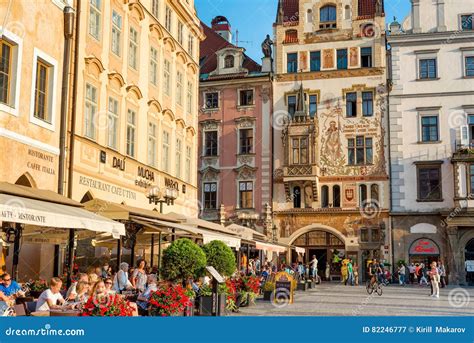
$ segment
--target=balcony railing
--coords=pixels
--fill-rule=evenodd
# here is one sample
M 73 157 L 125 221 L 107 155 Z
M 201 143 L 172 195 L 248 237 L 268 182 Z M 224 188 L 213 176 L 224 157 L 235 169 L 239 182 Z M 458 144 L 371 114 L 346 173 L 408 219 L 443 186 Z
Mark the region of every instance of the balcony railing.
M 455 149 L 456 153 L 461 152 L 469 152 L 469 150 L 471 150 L 470 154 L 471 153 L 473 153 L 474 155 L 474 140 L 472 140 L 469 142 L 463 142 L 459 140 L 456 140 L 455 143 Z

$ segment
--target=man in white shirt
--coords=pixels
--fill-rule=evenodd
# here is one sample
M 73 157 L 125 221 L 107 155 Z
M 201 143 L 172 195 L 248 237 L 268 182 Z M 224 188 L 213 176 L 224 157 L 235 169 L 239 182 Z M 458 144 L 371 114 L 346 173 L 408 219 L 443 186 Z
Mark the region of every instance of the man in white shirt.
M 48 311 L 52 309 L 56 309 L 61 308 L 65 301 L 60 292 L 61 287 L 63 282 L 58 278 L 52 278 L 50 282 L 50 288 L 41 293 L 36 305 L 36 311 Z
M 313 279 L 317 280 L 318 266 L 318 261 L 315 254 L 314 256 L 313 254 L 313 258 L 311 262 L 310 263 L 312 270 L 312 275 Z

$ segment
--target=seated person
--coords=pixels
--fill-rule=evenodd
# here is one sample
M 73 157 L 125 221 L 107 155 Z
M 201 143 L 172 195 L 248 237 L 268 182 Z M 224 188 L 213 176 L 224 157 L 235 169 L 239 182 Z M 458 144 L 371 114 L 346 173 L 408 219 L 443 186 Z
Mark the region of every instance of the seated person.
M 50 287 L 46 290 L 42 292 L 38 299 L 36 306 L 36 311 L 48 311 L 52 309 L 60 309 L 65 302 L 65 300 L 62 296 L 60 292 L 62 285 L 61 279 L 55 277 L 50 280 Z
M 138 308 L 140 316 L 141 315 L 148 315 L 148 303 L 152 292 L 156 292 L 158 288 L 157 283 L 157 279 L 156 275 L 152 274 L 149 274 L 147 280 L 147 285 L 148 285 L 145 291 L 138 296 L 137 301 Z
M 2 279 L 3 283 L 1 284 L 0 285 L 0 290 L 5 296 L 9 297 L 14 295 L 22 291 L 21 288 L 18 283 L 14 280 L 12 280 L 11 275 L 7 273 L 6 273 L 2 275 Z
M 105 283 L 106 293 L 110 295 L 116 294 L 116 291 L 112 289 L 113 283 L 113 282 L 111 278 L 106 278 L 104 282 Z
M 108 293 L 106 291 L 106 287 L 104 281 L 100 280 L 94 284 L 94 285 L 92 289 L 91 296 L 99 297 L 108 295 Z
M 77 284 L 76 289 L 76 296 L 74 300 L 77 303 L 86 303 L 89 297 L 90 286 L 88 282 L 83 281 L 79 281 Z
M 79 282 L 84 282 L 88 283 L 89 279 L 88 280 L 88 275 L 84 273 L 79 273 L 78 276 L 78 278 L 76 282 L 72 283 L 68 290 L 66 294 L 66 299 L 75 299 L 77 295 L 77 293 L 76 288 Z

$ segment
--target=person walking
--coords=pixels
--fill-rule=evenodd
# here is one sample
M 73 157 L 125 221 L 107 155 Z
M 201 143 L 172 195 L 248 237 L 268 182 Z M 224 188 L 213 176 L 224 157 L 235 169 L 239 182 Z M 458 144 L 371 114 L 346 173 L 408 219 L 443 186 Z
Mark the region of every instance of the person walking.
M 398 269 L 399 279 L 399 284 L 403 286 L 405 283 L 405 279 L 406 269 L 404 264 L 402 262 Z
M 429 273 L 431 281 L 432 288 L 432 292 L 431 296 L 434 297 L 439 298 L 439 291 L 440 275 L 437 267 L 437 263 L 433 261 L 431 264 L 431 269 Z
M 409 270 L 409 283 L 412 284 L 415 282 L 415 276 L 416 268 L 414 264 L 412 263 L 411 263 L 408 268 Z
M 439 267 L 440 281 L 440 288 L 442 288 L 446 287 L 446 279 L 445 281 L 446 275 L 446 270 L 444 265 L 442 261 L 440 259 L 439 263 Z
M 353 268 L 352 259 L 349 259 L 348 263 L 347 264 L 348 282 L 351 286 L 354 286 L 354 275 Z
M 353 272 L 355 284 L 357 287 L 359 284 L 359 279 L 358 268 L 358 264 L 356 263 L 354 263 L 353 268 Z
M 313 257 L 310 263 L 312 273 L 311 274 L 312 278 L 315 280 L 317 279 L 318 269 L 318 261 L 316 255 L 313 255 Z
M 421 264 L 420 264 L 417 275 L 419 280 L 419 284 L 420 286 L 423 284 L 428 285 L 428 283 L 427 279 L 425 275 L 426 271 L 426 269 L 423 263 Z

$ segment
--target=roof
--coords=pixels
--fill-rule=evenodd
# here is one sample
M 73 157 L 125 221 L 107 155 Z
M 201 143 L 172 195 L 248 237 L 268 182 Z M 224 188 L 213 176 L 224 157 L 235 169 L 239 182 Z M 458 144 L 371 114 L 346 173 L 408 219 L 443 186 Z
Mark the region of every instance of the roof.
M 282 0 L 279 3 L 277 11 L 277 18 L 276 22 L 279 23 L 298 23 L 299 21 L 299 0 Z M 280 16 L 280 11 L 281 13 L 281 19 Z
M 376 4 L 377 0 L 359 0 L 358 5 L 358 16 L 361 17 L 371 17 L 375 16 L 376 12 Z M 383 7 L 384 9 L 384 4 L 383 0 L 379 0 L 381 1 L 382 9 L 382 13 L 384 12 Z
M 217 69 L 217 57 L 216 52 L 224 48 L 237 48 L 237 47 L 222 37 L 208 26 L 205 23 L 201 22 L 206 39 L 200 42 L 200 74 L 208 74 Z M 243 68 L 249 69 L 249 72 L 261 72 L 261 66 L 245 54 L 244 53 L 244 57 Z

